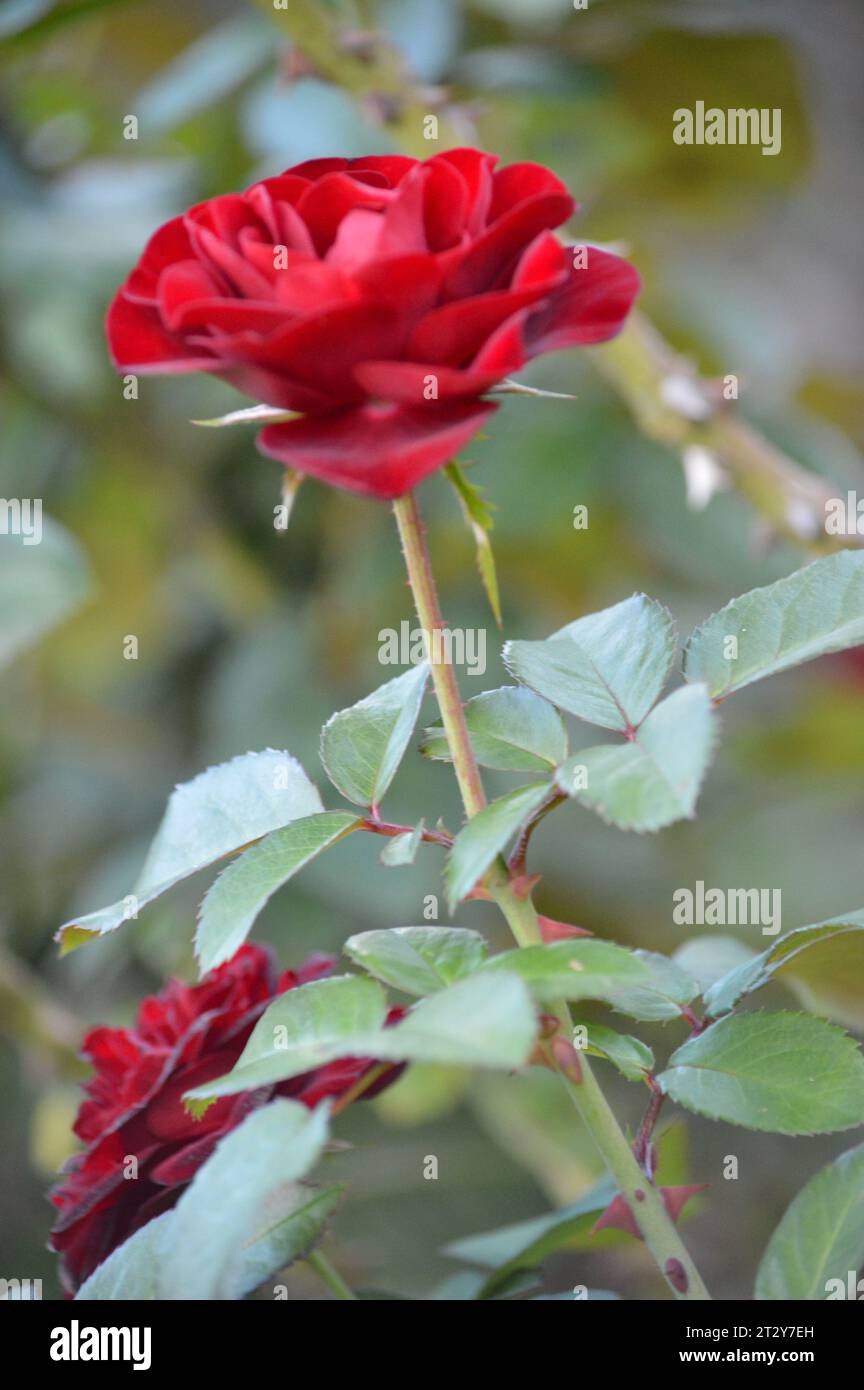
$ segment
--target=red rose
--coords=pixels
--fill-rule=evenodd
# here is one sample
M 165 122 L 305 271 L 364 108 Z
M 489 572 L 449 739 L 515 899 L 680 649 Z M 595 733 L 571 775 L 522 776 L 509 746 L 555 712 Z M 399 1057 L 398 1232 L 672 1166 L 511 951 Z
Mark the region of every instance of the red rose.
M 481 399 L 493 386 L 544 351 L 607 340 L 620 329 L 639 287 L 638 273 L 625 261 L 592 247 L 582 269 L 551 232 L 574 213 L 574 201 L 560 181 L 543 166 L 522 162 L 494 171 L 497 157 L 470 148 L 450 150 L 422 162 L 396 155 L 311 160 L 239 193 L 209 199 L 157 230 L 108 312 L 107 331 L 115 366 L 128 373 L 214 372 L 260 402 L 301 413 L 303 418 L 267 426 L 258 437 L 263 452 L 298 470 L 352 490 L 381 497 L 398 497 L 448 460 L 475 434 L 496 405 Z
M 62 1254 L 60 1273 L 64 1287 L 73 1294 L 100 1263 L 134 1231 L 174 1205 L 187 1184 L 224 1135 L 275 1095 L 287 1096 L 312 1107 L 325 1097 L 344 1095 L 374 1063 L 373 1059 L 344 1058 L 278 1085 L 219 1099 L 196 1121 L 182 1105 L 184 1092 L 232 1069 L 262 1011 L 279 993 L 331 973 L 336 958 L 316 954 L 296 971 L 286 971 L 276 980 L 272 957 L 262 947 L 247 945 L 193 987 L 172 980 L 160 994 L 143 1000 L 135 1029 L 96 1028 L 85 1037 L 82 1054 L 94 1063 L 95 1074 L 86 1087 L 89 1097 L 82 1104 L 73 1130 L 87 1147 L 68 1162 L 65 1179 L 50 1195 L 61 1214 L 51 1233 L 51 1247 Z M 363 1093 L 366 1099 L 390 1084 L 402 1069 L 394 1065 Z M 128 1178 L 128 1159 L 137 1159 L 137 1178 Z M 403 1017 L 404 1009 L 391 1009 L 387 1022 Z

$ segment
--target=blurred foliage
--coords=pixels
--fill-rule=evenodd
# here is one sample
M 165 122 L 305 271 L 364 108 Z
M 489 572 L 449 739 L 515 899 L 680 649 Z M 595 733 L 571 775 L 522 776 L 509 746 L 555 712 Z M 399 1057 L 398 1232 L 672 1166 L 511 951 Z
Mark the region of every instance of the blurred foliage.
M 280 469 L 256 455 L 250 430 L 202 431 L 187 423 L 242 404 L 229 388 L 207 379 L 141 380 L 139 400 L 125 400 L 104 351 L 101 322 L 109 298 L 153 227 L 185 206 L 312 155 L 390 150 L 398 142 L 372 109 L 301 69 L 273 15 L 222 0 L 9 1 L 0 12 L 4 91 L 0 111 L 0 294 L 3 298 L 0 496 L 43 498 L 57 567 L 43 620 L 77 610 L 4 669 L 0 686 L 1 942 L 76 1027 L 130 1020 L 138 1000 L 173 971 L 191 976 L 193 886 L 178 889 L 112 938 L 58 963 L 51 935 L 60 921 L 125 892 L 172 785 L 217 760 L 269 745 L 289 748 L 312 771 L 322 720 L 381 682 L 376 635 L 411 615 L 395 533 L 386 507 L 305 485 L 285 536 L 272 528 Z M 862 488 L 861 339 L 849 287 L 861 279 L 856 131 L 841 113 L 861 109 L 853 41 L 862 16 L 855 0 L 813 6 L 802 0 L 594 0 L 580 13 L 564 0 L 391 0 L 338 7 L 350 29 L 383 24 L 424 82 L 453 87 L 446 118 L 461 138 L 553 166 L 581 199 L 580 236 L 623 244 L 645 275 L 644 307 L 705 370 L 741 374 L 745 411 L 807 466 Z M 853 658 L 827 661 L 745 692 L 724 713 L 724 747 L 694 821 L 652 837 L 624 836 L 576 809 L 546 822 L 533 843 L 541 911 L 627 942 L 669 951 L 682 943 L 671 917 L 673 889 L 695 882 L 781 888 L 787 928 L 861 906 L 864 665 Z M 577 395 L 575 402 L 508 397 L 487 433 L 468 450 L 469 476 L 496 507 L 494 537 L 506 634 L 531 638 L 644 587 L 670 605 L 684 630 L 739 591 L 792 570 L 800 555 L 770 546 L 744 503 L 721 495 L 702 513 L 688 512 L 676 458 L 642 437 L 592 368 L 590 351 L 556 356 L 527 374 L 532 383 Z M 576 1195 L 596 1177 L 597 1161 L 583 1135 L 553 1129 L 544 1075 L 469 1082 L 460 1074 L 419 1067 L 392 1092 L 341 1122 L 356 1148 L 329 1161 L 353 1189 L 336 1222 L 336 1257 L 348 1281 L 425 1296 L 455 1265 L 438 1254 L 445 1241 L 537 1214 Z M 728 1131 L 690 1119 L 673 1167 L 713 1186 L 687 1228 L 694 1255 L 717 1296 L 748 1297 L 760 1251 L 790 1197 L 839 1145 Z M 16 1023 L 0 1049 L 2 1274 L 41 1277 L 56 1297 L 52 1257 L 46 1253 L 45 1175 L 70 1149 L 71 1092 L 51 1049 Z M 288 966 L 361 930 L 419 922 L 424 895 L 439 892 L 440 852 L 423 845 L 414 866 L 383 871 L 373 837 L 355 837 L 275 897 L 257 930 Z M 465 523 L 447 481 L 435 477 L 422 490 L 448 620 L 489 629 L 489 687 L 503 677 Z M 757 148 L 675 147 L 670 112 L 693 102 L 783 108 L 783 155 L 764 159 Z M 641 1248 L 614 1236 L 549 1261 L 548 1290 L 580 1282 L 645 1297 L 657 1288 Z M 449 768 L 408 758 L 393 791 L 392 817 L 459 820 Z M 53 550 L 17 546 L 17 570 L 0 536 L 0 613 L 9 616 Z M 604 1066 L 604 1084 L 632 1126 L 643 1099 Z M 505 938 L 488 908 L 467 904 L 457 920 Z M 680 1031 L 658 1027 L 650 1040 L 662 1058 Z M 723 1156 L 739 1155 L 740 1181 L 721 1183 Z M 296 1297 L 319 1296 L 302 1270 L 293 1275 Z M 423 1156 L 439 1156 L 439 1181 L 423 1181 Z M 575 505 L 589 506 L 589 529 L 573 530 Z M 126 116 L 138 116 L 139 139 L 124 139 Z M 138 660 L 123 659 L 128 635 L 139 638 Z

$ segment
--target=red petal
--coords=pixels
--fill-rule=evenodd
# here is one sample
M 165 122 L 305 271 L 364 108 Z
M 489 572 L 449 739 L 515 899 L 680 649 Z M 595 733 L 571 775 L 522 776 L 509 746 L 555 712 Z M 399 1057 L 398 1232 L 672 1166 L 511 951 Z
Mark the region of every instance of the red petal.
M 241 194 L 226 194 L 209 199 L 192 208 L 187 215 L 197 224 L 212 231 L 220 240 L 237 249 L 241 232 L 250 227 L 261 233 L 266 230 L 253 205 Z
M 406 354 L 416 360 L 436 362 L 456 367 L 468 364 L 497 329 L 518 310 L 536 301 L 544 291 L 529 288 L 521 291 L 499 291 L 451 302 L 431 312 L 418 324 L 406 346 Z
M 450 272 L 445 282 L 444 293 L 447 298 L 463 298 L 492 288 L 524 247 L 542 231 L 562 224 L 572 213 L 575 204 L 568 194 L 548 193 L 526 201 L 503 215 L 469 247 L 465 254 Z
M 341 223 L 335 238 L 326 255 L 326 261 L 345 270 L 353 270 L 373 261 L 378 252 L 383 231 L 383 213 L 360 208 L 348 213 Z
M 410 324 L 434 306 L 440 288 L 441 274 L 437 261 L 429 254 L 420 253 L 391 257 L 369 262 L 354 271 L 352 279 L 365 299 L 396 304 L 406 324 Z
M 269 280 L 252 266 L 245 257 L 207 228 L 187 217 L 187 226 L 192 243 L 199 258 L 222 275 L 230 288 L 240 295 L 254 299 L 270 299 Z
M 207 320 L 199 313 L 203 304 L 220 296 L 220 285 L 202 264 L 194 258 L 174 263 L 163 270 L 159 278 L 157 291 L 159 308 L 166 327 L 172 330 L 179 328 L 185 320 L 199 323 Z
M 217 375 L 236 389 L 257 402 L 288 411 L 320 413 L 332 408 L 332 402 L 327 394 L 286 375 L 247 364 L 219 367 Z
M 159 274 L 167 265 L 190 258 L 193 252 L 185 221 L 181 215 L 159 228 L 149 240 L 136 267 L 130 275 L 124 288 L 128 298 L 138 302 L 155 303 Z
M 292 467 L 358 493 L 384 498 L 398 497 L 413 488 L 422 478 L 450 460 L 479 429 L 497 407 L 490 403 L 477 403 L 411 409 L 399 406 L 365 406 L 361 408 L 269 426 L 260 433 L 257 443 L 264 453 Z
M 492 200 L 488 219 L 490 223 L 517 205 L 546 193 L 555 193 L 570 199 L 570 194 L 565 185 L 546 167 L 535 163 L 523 162 L 506 166 L 494 173 Z
M 120 371 L 140 374 L 189 372 L 199 370 L 212 370 L 220 365 L 212 353 L 189 345 L 178 335 L 170 332 L 164 327 L 156 310 L 128 299 L 122 288 L 112 301 L 106 320 L 106 331 L 110 353 L 115 366 Z
M 492 374 L 497 380 L 507 376 L 524 365 L 526 354 L 524 339 L 524 328 L 530 309 L 522 309 L 513 314 L 484 344 L 471 365 L 473 371 L 484 374 Z
M 333 242 L 340 224 L 347 214 L 358 208 L 380 209 L 393 195 L 390 190 L 383 190 L 353 178 L 344 173 L 331 173 L 310 186 L 300 199 L 297 210 L 308 228 L 317 251 L 322 257 Z
M 550 290 L 566 278 L 570 262 L 566 250 L 551 231 L 545 230 L 539 234 L 523 253 L 516 267 L 511 284 L 512 289 L 541 285 Z
M 425 229 L 428 245 L 434 251 L 442 251 L 460 242 L 468 214 L 468 193 L 465 181 L 454 165 L 442 160 L 429 163 L 425 193 Z
M 288 265 L 283 269 L 277 271 L 275 290 L 279 306 L 293 314 L 306 316 L 334 309 L 359 296 L 349 277 L 339 269 L 321 261 L 310 261 L 304 264 Z
M 530 316 L 526 329 L 526 342 L 529 357 L 571 346 L 606 341 L 620 330 L 640 287 L 640 277 L 634 267 L 627 261 L 593 247 L 587 249 L 587 265 L 582 269 L 572 268 L 565 284 L 550 297 L 550 302 Z
M 425 218 L 425 192 L 430 176 L 429 166 L 419 165 L 408 174 L 391 196 L 391 200 L 384 213 L 380 239 L 377 248 L 378 255 L 393 256 L 428 251 Z
M 311 159 L 289 168 L 284 171 L 282 177 L 290 175 L 299 176 L 309 180 L 316 180 L 328 174 L 345 170 L 348 166 L 349 160 L 343 157 L 328 157 L 324 158 Z
M 323 394 L 332 408 L 342 403 L 358 399 L 359 391 L 353 376 L 353 365 L 368 358 L 391 357 L 399 352 L 404 334 L 397 309 L 384 303 L 372 303 L 363 301 L 341 306 L 289 325 L 265 338 L 249 334 L 212 338 L 213 347 L 225 360 L 226 370 L 250 365 L 267 369 L 278 377 L 284 375 Z
M 406 175 L 417 165 L 418 161 L 407 156 L 399 155 L 362 156 L 349 161 L 348 166 L 353 174 L 370 171 L 380 173 L 387 180 L 391 187 L 398 185 Z
M 447 151 L 435 157 L 455 167 L 465 182 L 468 197 L 466 229 L 471 236 L 476 236 L 486 224 L 492 196 L 493 170 L 499 157 L 467 146 Z
M 470 370 L 462 370 L 431 363 L 421 363 L 392 360 L 363 362 L 354 367 L 354 376 L 370 396 L 385 400 L 416 406 L 432 403 L 428 394 L 429 379 L 434 378 L 437 394 L 431 399 L 443 402 L 453 400 L 480 397 L 501 378 L 493 373 L 485 374 Z

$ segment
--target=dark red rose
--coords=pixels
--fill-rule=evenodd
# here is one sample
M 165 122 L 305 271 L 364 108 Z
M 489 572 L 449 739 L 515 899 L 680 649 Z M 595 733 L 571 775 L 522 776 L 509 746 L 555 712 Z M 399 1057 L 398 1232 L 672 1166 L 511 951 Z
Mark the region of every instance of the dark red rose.
M 82 1054 L 96 1067 L 73 1129 L 87 1147 L 68 1162 L 65 1179 L 51 1192 L 51 1200 L 61 1213 L 51 1233 L 51 1248 L 61 1253 L 60 1276 L 66 1290 L 73 1294 L 100 1263 L 133 1232 L 175 1204 L 183 1190 L 223 1136 L 275 1095 L 290 1097 L 312 1107 L 326 1097 L 344 1095 L 374 1063 L 374 1059 L 344 1058 L 278 1085 L 219 1099 L 196 1121 L 182 1105 L 183 1093 L 232 1069 L 264 1008 L 280 993 L 331 973 L 336 958 L 315 954 L 297 971 L 287 971 L 277 978 L 271 954 L 262 947 L 247 945 L 193 987 L 172 980 L 159 995 L 143 1000 L 134 1029 L 96 1028 L 85 1037 Z M 363 1099 L 377 1094 L 403 1070 L 393 1065 L 364 1094 Z M 133 1155 L 137 1162 L 137 1179 L 124 1177 L 124 1166 Z M 393 1008 L 387 1022 L 395 1022 L 405 1010 Z
M 466 147 L 419 161 L 400 156 L 316 159 L 254 185 L 244 193 L 211 198 L 158 230 L 109 309 L 106 332 L 117 369 L 131 373 L 213 372 L 260 402 L 302 414 L 300 419 L 270 425 L 258 436 L 261 451 L 298 470 L 346 488 L 384 498 L 400 496 L 462 448 L 497 406 L 481 398 L 496 384 L 545 351 L 606 340 L 620 329 L 639 287 L 638 274 L 627 262 L 591 247 L 583 268 L 551 232 L 573 214 L 575 203 L 562 183 L 543 166 L 525 162 L 494 170 L 498 157 Z

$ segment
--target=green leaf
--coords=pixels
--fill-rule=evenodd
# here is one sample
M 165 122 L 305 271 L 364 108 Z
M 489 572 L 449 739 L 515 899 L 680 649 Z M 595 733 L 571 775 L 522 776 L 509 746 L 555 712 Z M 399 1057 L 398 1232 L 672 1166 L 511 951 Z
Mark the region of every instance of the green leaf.
M 535 1010 L 524 984 L 517 976 L 503 972 L 493 980 L 476 972 L 418 1003 L 401 1023 L 385 1030 L 375 1047 L 374 1055 L 396 1061 L 404 1060 L 509 1070 L 525 1064 L 536 1038 L 537 1024 Z
M 731 936 L 719 934 L 711 934 L 690 939 L 675 950 L 671 959 L 694 978 L 703 992 L 708 990 L 731 971 L 752 962 L 756 955 L 753 949 Z
M 426 823 L 422 819 L 413 829 L 394 836 L 388 840 L 380 854 L 380 862 L 388 867 L 399 867 L 414 863 Z
M 181 1197 L 177 1207 L 147 1223 L 104 1261 L 80 1289 L 75 1299 L 85 1301 L 237 1299 L 310 1248 L 342 1193 L 338 1186 L 318 1193 L 296 1182 L 318 1159 L 327 1135 L 327 1106 L 312 1111 L 296 1102 L 279 1099 L 254 1112 L 222 1140 Z
M 516 789 L 493 802 L 469 821 L 458 835 L 448 856 L 445 871 L 445 881 L 451 911 L 462 898 L 470 892 L 498 855 L 549 796 L 551 783 L 539 783 Z
M 301 1183 L 290 1184 L 280 1195 L 272 1223 L 263 1228 L 244 1248 L 241 1275 L 238 1281 L 238 1296 L 242 1296 L 260 1286 L 264 1281 L 296 1260 L 306 1256 L 322 1237 L 328 1221 L 344 1194 L 344 1185 L 334 1185 L 320 1190 Z
M 151 1301 L 160 1298 L 159 1275 L 164 1262 L 164 1251 L 175 1215 L 175 1211 L 168 1211 L 148 1222 L 112 1252 L 93 1272 L 81 1286 L 75 1296 L 75 1301 Z
M 814 562 L 790 576 L 764 588 L 756 589 L 729 603 L 695 630 L 685 650 L 684 665 L 686 680 L 705 682 L 713 698 L 724 697 L 756 680 L 821 656 L 864 643 L 864 552 L 845 550 Z M 731 637 L 737 641 L 737 655 L 730 643 Z
M 864 1031 L 864 914 L 858 914 L 859 920 L 824 925 L 802 930 L 794 950 L 774 954 L 770 964 L 774 975 L 792 990 L 804 1008 L 858 1032 Z
M 654 1056 L 652 1050 L 638 1038 L 620 1033 L 610 1028 L 593 1023 L 580 1025 L 576 1023 L 575 1028 L 584 1027 L 587 1035 L 587 1045 L 585 1049 L 589 1054 L 601 1057 L 613 1063 L 627 1080 L 636 1082 L 643 1081 L 646 1072 L 654 1070 Z
M 633 954 L 649 969 L 650 985 L 622 989 L 612 1001 L 615 1008 L 641 1021 L 662 1021 L 678 1017 L 683 1007 L 688 1005 L 698 996 L 699 988 L 695 979 L 676 962 L 662 954 L 638 949 Z
M 428 662 L 422 662 L 384 685 L 350 708 L 334 714 L 321 731 L 321 758 L 330 780 L 350 800 L 364 807 L 378 807 L 393 778 L 414 730 L 430 669 Z
M 211 1100 L 216 1097 L 254 1089 L 296 1076 L 344 1056 L 374 1055 L 354 1045 L 356 1041 L 375 1039 L 382 1030 L 388 1009 L 384 993 L 378 983 L 363 977 L 345 975 L 312 982 L 292 989 L 276 999 L 259 1019 L 243 1051 L 231 1072 L 187 1093 L 195 1102 Z
M 374 930 L 353 936 L 345 943 L 344 951 L 354 962 L 385 983 L 410 994 L 423 995 L 436 992 L 475 970 L 482 962 L 487 950 L 484 938 L 477 932 L 464 929 L 433 927 L 404 927 L 385 930 Z
M 28 535 L 0 534 L 0 665 L 5 666 L 22 651 L 34 644 L 86 601 L 92 590 L 91 576 L 83 550 L 75 539 L 55 522 L 46 517 L 39 522 L 39 513 L 24 507 L 21 513 L 21 522 Z M 4 516 L 7 527 L 11 524 L 9 516 Z M 41 523 L 41 540 L 36 541 Z M 5 506 L 14 506 L 10 499 Z
M 680 1016 L 681 1010 L 699 992 L 695 982 L 665 957 L 651 953 L 632 951 L 606 941 L 575 939 L 568 941 L 518 948 L 496 955 L 483 966 L 481 974 L 501 970 L 518 973 L 539 1000 L 549 1004 L 562 997 L 570 1001 L 599 1000 L 641 1021 L 662 1021 Z
M 109 907 L 63 924 L 56 936 L 65 951 L 111 931 L 177 883 L 274 830 L 293 821 L 323 811 L 320 796 L 298 762 L 287 753 L 269 749 L 260 753 L 249 753 L 208 769 L 188 783 L 179 785 L 172 794 L 138 880 L 128 896 Z
M 511 641 L 504 648 L 504 661 L 515 678 L 558 706 L 586 721 L 623 732 L 638 726 L 654 705 L 669 675 L 676 646 L 676 630 L 670 614 L 661 604 L 639 593 L 622 603 L 570 623 L 544 641 Z
M 195 949 L 202 975 L 230 958 L 244 942 L 256 918 L 273 894 L 297 872 L 325 849 L 344 837 L 361 823 L 351 812 L 326 811 L 294 821 L 260 840 L 228 865 L 209 889 L 200 907 Z
M 616 1183 L 607 1176 L 576 1201 L 561 1209 L 540 1217 L 523 1221 L 491 1231 L 460 1239 L 445 1246 L 442 1253 L 452 1258 L 494 1271 L 475 1296 L 488 1299 L 517 1272 L 536 1268 L 547 1256 L 566 1246 L 590 1227 L 597 1215 L 606 1208 L 617 1192 Z
M 638 729 L 633 741 L 617 745 L 599 745 L 577 752 L 559 768 L 555 779 L 563 792 L 597 812 L 606 821 L 622 829 L 653 832 L 683 818 L 691 818 L 714 746 L 714 713 L 705 687 L 693 685 L 675 691 L 653 709 Z
M 465 707 L 465 717 L 475 755 L 481 766 L 505 771 L 550 772 L 567 756 L 567 736 L 561 717 L 553 706 L 529 689 L 522 687 L 504 687 L 496 690 L 485 692 L 470 700 Z M 426 730 L 420 750 L 423 755 L 433 759 L 452 761 L 450 749 L 440 724 Z
M 498 627 L 502 627 L 502 617 L 495 561 L 490 538 L 490 533 L 494 525 L 489 507 L 478 488 L 471 483 L 458 463 L 452 462 L 443 469 L 459 498 L 465 518 L 472 532 L 475 544 L 477 565 L 481 580 Z
M 494 978 L 472 975 L 421 1001 L 401 1022 L 391 1028 L 383 1026 L 388 1007 L 381 986 L 364 977 L 346 976 L 302 985 L 276 1000 L 260 1019 L 233 1071 L 186 1094 L 198 1112 L 213 1099 L 285 1080 L 343 1056 L 512 1069 L 526 1062 L 536 1035 L 536 1013 L 523 983 L 516 976 L 502 973 Z
M 753 1013 L 725 1018 L 682 1045 L 670 1059 L 668 1067 L 658 1078 L 659 1085 L 675 1100 L 695 1112 L 753 1129 L 790 1134 L 828 1133 L 864 1124 L 864 1058 L 854 1041 L 833 1025 L 802 1013 Z
M 826 1300 L 828 1280 L 841 1280 L 845 1297 L 849 1272 L 856 1274 L 864 1265 L 864 1144 L 837 1157 L 812 1178 L 791 1203 L 770 1240 L 757 1272 L 755 1294 L 756 1300 Z
M 795 992 L 810 1011 L 824 1014 L 847 1026 L 859 1029 L 864 1023 L 864 915 L 863 911 L 847 914 L 845 918 L 795 929 L 779 938 L 763 952 L 729 971 L 718 979 L 705 993 L 706 1010 L 710 1016 L 718 1016 L 729 1012 L 742 997 L 779 978 Z
M 254 1112 L 222 1140 L 178 1201 L 166 1247 L 160 1287 L 163 1299 L 223 1300 L 238 1297 L 244 1285 L 244 1247 L 257 1240 L 266 1220 L 272 1220 L 287 1186 L 306 1174 L 319 1158 L 328 1134 L 328 1107 L 325 1103 L 313 1111 L 296 1102 L 279 1098 Z

